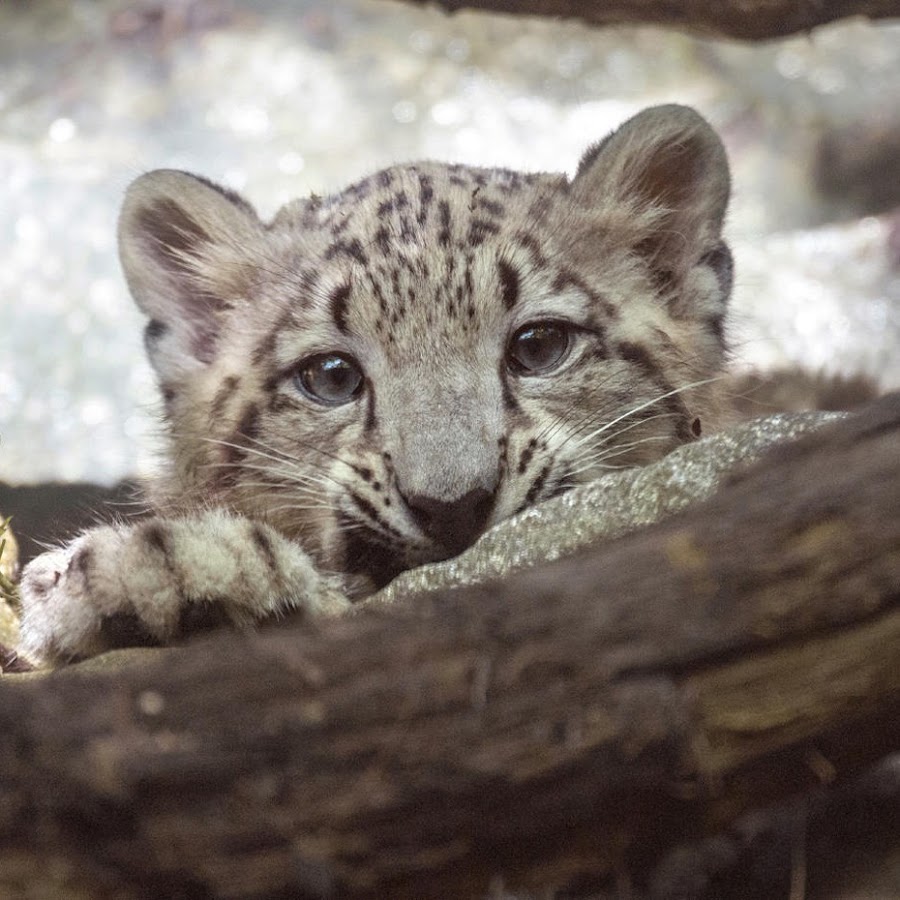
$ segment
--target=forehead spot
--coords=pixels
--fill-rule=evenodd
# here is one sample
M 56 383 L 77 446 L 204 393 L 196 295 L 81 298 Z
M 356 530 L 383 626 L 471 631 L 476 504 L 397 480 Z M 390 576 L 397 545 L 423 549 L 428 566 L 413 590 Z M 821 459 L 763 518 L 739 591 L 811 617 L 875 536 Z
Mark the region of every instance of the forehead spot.
M 344 334 L 348 333 L 348 303 L 351 291 L 351 287 L 349 283 L 343 283 L 332 290 L 328 302 L 333 321 L 340 332 Z

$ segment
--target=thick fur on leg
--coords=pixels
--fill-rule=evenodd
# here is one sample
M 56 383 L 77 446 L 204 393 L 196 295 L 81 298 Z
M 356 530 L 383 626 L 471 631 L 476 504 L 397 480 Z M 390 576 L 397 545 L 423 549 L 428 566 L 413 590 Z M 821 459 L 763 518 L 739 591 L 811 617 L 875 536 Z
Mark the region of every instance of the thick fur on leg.
M 99 527 L 86 532 L 65 548 L 43 554 L 26 567 L 20 586 L 22 602 L 21 649 L 31 659 L 50 663 L 83 657 L 123 644 L 165 643 L 216 620 L 245 625 L 299 608 L 314 614 L 337 614 L 350 606 L 335 582 L 320 574 L 308 554 L 269 526 L 219 510 L 212 510 L 176 519 L 152 518 L 130 527 Z

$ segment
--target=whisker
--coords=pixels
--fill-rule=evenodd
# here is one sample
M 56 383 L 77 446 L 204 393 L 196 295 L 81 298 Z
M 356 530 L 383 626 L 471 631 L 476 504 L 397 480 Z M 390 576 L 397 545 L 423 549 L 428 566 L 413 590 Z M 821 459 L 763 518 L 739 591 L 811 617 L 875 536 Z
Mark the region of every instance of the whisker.
M 260 448 L 214 438 L 203 438 L 204 441 L 217 445 L 239 450 L 243 453 L 254 455 L 260 458 L 269 460 L 280 465 L 287 463 L 294 465 L 301 465 L 300 461 L 285 454 L 278 455 L 265 451 Z M 343 484 L 324 469 L 319 469 L 319 473 L 323 478 L 327 479 L 341 488 Z M 215 463 L 207 464 L 213 466 L 222 466 L 249 467 L 250 464 L 244 462 L 230 463 L 225 462 Z M 335 460 L 349 466 L 335 455 Z M 333 454 L 325 454 L 331 456 Z
M 723 375 L 715 378 L 707 379 L 687 384 L 646 401 L 628 410 L 589 434 L 582 440 L 590 440 L 629 417 L 666 399 L 690 389 L 712 383 L 721 379 Z
M 572 426 L 577 431 L 586 423 L 596 419 L 598 411 L 593 409 L 586 412 L 586 413 L 579 422 L 574 424 L 569 420 L 561 416 L 556 416 L 536 434 L 536 439 L 538 442 L 549 440 L 555 432 L 566 426 Z M 600 388 L 609 382 L 613 380 L 613 373 L 606 373 L 604 377 L 595 383 L 595 387 Z
M 615 431 L 603 436 L 599 446 L 605 446 L 627 432 L 633 429 L 654 421 L 669 418 L 677 418 L 677 413 L 656 413 L 650 416 L 643 417 L 634 422 L 630 423 Z M 592 446 L 598 446 L 597 442 L 590 440 L 595 436 L 603 431 L 602 427 L 586 435 L 578 435 L 577 433 L 570 438 L 579 448 L 589 443 Z
M 654 436 L 620 445 L 614 445 L 596 454 L 577 461 L 577 466 L 569 471 L 569 475 L 574 476 L 595 467 L 610 468 L 604 464 L 606 460 L 613 459 L 626 454 L 643 444 L 659 441 L 669 441 L 668 436 Z M 615 468 L 633 468 L 633 465 L 615 466 Z
M 270 515 L 287 510 L 294 511 L 303 511 L 328 509 L 328 507 L 321 504 L 308 504 L 292 503 L 290 504 L 283 504 L 279 506 L 266 509 L 266 513 Z
M 209 437 L 202 437 L 203 441 L 214 445 L 239 450 L 244 453 L 252 453 L 263 458 L 269 459 L 280 464 L 287 461 L 297 461 L 284 454 L 277 455 L 246 444 L 240 444 L 235 442 Z
M 226 462 L 214 462 L 203 465 L 203 469 L 236 469 L 261 472 L 271 475 L 285 483 L 304 484 L 326 488 L 334 484 L 342 486 L 340 482 L 323 474 L 310 474 L 283 467 L 277 467 L 248 463 Z
M 255 481 L 242 482 L 242 487 L 266 489 L 282 495 L 286 493 L 292 494 L 298 497 L 303 497 L 320 502 L 323 508 L 331 508 L 332 504 L 319 493 L 314 492 L 304 485 L 296 485 L 288 483 L 275 483 Z
M 305 449 L 318 453 L 343 465 L 350 466 L 347 462 L 334 452 L 328 451 L 321 447 L 307 441 L 303 441 L 294 434 L 284 435 L 285 439 L 290 441 Z M 247 439 L 252 442 L 260 445 L 267 449 L 272 449 L 257 439 L 248 437 Z

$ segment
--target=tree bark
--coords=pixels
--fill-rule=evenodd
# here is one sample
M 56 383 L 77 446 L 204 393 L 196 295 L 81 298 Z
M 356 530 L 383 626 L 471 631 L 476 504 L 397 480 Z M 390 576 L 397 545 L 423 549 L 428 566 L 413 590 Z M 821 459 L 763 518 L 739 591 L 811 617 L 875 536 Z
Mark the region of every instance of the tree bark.
M 876 19 L 900 16 L 900 3 L 895 0 L 830 0 L 826 3 L 799 3 L 794 0 L 682 0 L 673 3 L 668 0 L 406 0 L 416 5 L 435 5 L 451 13 L 464 9 L 473 9 L 499 13 L 580 20 L 593 26 L 628 25 L 656 25 L 674 28 L 702 35 L 750 40 L 766 40 L 806 31 L 830 22 L 853 16 Z
M 822 783 L 847 778 L 900 746 L 900 396 L 894 394 L 835 427 L 775 450 L 701 506 L 648 529 L 496 584 L 410 599 L 401 609 L 370 609 L 341 620 L 287 623 L 252 634 L 220 633 L 189 647 L 152 652 L 109 672 L 77 667 L 44 677 L 4 677 L 0 690 L 0 896 L 16 897 L 17 886 L 43 884 L 46 896 L 138 898 L 168 896 L 239 898 L 482 898 L 497 883 L 547 891 L 585 873 L 648 872 L 673 845 L 717 831 L 744 811 L 792 798 Z

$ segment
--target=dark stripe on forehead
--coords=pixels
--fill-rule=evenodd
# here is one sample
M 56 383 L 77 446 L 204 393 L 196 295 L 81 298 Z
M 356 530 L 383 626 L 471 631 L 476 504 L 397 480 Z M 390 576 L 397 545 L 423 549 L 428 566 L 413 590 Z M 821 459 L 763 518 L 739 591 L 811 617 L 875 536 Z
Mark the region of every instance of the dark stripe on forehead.
M 348 317 L 349 313 L 348 302 L 351 291 L 351 287 L 348 282 L 339 286 L 332 291 L 329 297 L 329 305 L 332 317 L 338 330 L 345 334 L 348 332 Z
M 255 365 L 261 365 L 274 353 L 278 337 L 278 333 L 280 329 L 276 327 L 270 330 L 254 350 L 251 356 L 252 363 Z
M 380 281 L 370 269 L 366 273 L 371 291 L 378 301 L 379 309 L 383 317 L 387 313 L 387 303 L 386 298 L 382 289 Z
M 216 421 L 223 411 L 229 398 L 234 394 L 240 383 L 239 376 L 228 376 L 224 380 L 218 390 L 212 402 L 210 410 L 210 418 Z
M 288 307 L 282 313 L 275 324 L 260 342 L 254 350 L 251 357 L 253 364 L 259 366 L 267 363 L 274 354 L 280 332 L 287 327 L 291 320 L 294 312 L 292 308 Z M 307 305 L 308 301 L 304 299 L 302 305 Z
M 541 269 L 547 267 L 547 258 L 543 255 L 539 241 L 531 234 L 525 231 L 519 231 L 514 236 L 517 243 L 526 250 L 530 254 L 532 265 L 536 268 Z
M 339 255 L 345 255 L 364 266 L 368 264 L 368 259 L 358 238 L 353 238 L 349 240 L 340 239 L 335 241 L 326 249 L 325 254 L 326 260 L 330 260 Z
M 451 240 L 451 215 L 449 202 L 445 200 L 441 200 L 438 205 L 440 229 L 438 237 L 438 241 L 440 245 L 445 247 L 449 245 Z
M 417 220 L 420 226 L 425 224 L 434 195 L 433 184 L 431 176 L 424 174 L 420 174 L 419 178 L 420 188 L 419 198 L 420 206 Z
M 386 256 L 391 251 L 391 234 L 388 228 L 384 225 L 380 225 L 375 233 L 374 239 L 381 254 Z
M 489 236 L 496 235 L 499 231 L 499 227 L 492 221 L 484 219 L 473 219 L 470 223 L 467 241 L 470 246 L 478 246 L 484 242 Z
M 552 288 L 553 292 L 561 292 L 570 287 L 579 291 L 587 297 L 595 310 L 601 310 L 608 320 L 615 321 L 619 316 L 619 310 L 604 297 L 592 288 L 576 273 L 566 269 L 561 269 L 553 280 Z
M 502 217 L 505 213 L 505 207 L 500 203 L 485 197 L 479 197 L 477 201 L 476 206 L 482 209 L 491 216 Z
M 511 310 L 515 305 L 519 296 L 519 280 L 517 270 L 507 261 L 503 259 L 498 261 L 498 265 L 501 287 L 501 295 L 504 305 L 507 310 Z

